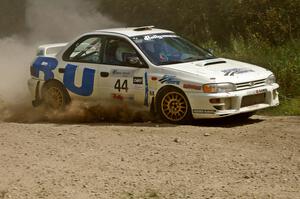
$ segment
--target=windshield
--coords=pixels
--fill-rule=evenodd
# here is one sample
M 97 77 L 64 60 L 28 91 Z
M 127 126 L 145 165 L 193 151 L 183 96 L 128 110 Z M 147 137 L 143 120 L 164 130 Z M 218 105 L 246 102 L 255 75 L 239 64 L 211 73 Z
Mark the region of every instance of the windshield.
M 172 34 L 154 34 L 150 35 L 147 35 L 132 37 L 132 39 L 138 46 L 153 64 L 158 65 L 163 65 L 180 63 L 191 62 L 199 60 L 211 59 L 216 58 L 212 54 L 208 52 L 208 51 L 196 46 L 190 42 L 176 35 Z

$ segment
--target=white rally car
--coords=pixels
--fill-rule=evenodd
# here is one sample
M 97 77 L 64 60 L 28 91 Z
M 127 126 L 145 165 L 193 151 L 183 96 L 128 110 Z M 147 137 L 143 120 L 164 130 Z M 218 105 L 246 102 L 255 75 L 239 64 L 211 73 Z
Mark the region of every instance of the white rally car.
M 39 46 L 38 54 L 31 67 L 31 78 L 28 83 L 33 99 L 33 105 L 45 104 L 54 109 L 62 109 L 73 100 L 91 100 L 95 102 L 110 101 L 129 103 L 159 114 L 164 119 L 172 123 L 182 122 L 192 118 L 215 118 L 241 114 L 241 116 L 249 116 L 258 110 L 279 105 L 278 92 L 279 85 L 275 81 L 275 77 L 271 71 L 254 65 L 228 59 L 218 58 L 208 51 L 193 44 L 177 35 L 172 31 L 157 29 L 149 26 L 145 27 L 99 30 L 82 35 L 70 43 Z

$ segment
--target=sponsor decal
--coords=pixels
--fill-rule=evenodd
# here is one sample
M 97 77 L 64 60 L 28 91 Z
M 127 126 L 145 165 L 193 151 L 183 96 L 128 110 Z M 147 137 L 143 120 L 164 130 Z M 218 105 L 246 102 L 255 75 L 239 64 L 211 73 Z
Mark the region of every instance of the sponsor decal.
M 144 86 L 143 88 L 143 84 L 134 84 L 133 87 L 133 89 L 143 90 Z
M 149 89 L 148 78 L 148 74 L 146 71 L 144 75 L 145 77 L 145 93 L 144 104 L 145 106 L 149 106 Z
M 113 75 L 111 76 L 118 77 L 132 77 L 133 75 L 134 74 L 130 71 L 126 70 L 112 70 L 111 74 Z
M 196 113 L 201 114 L 213 114 L 217 111 L 213 110 L 210 110 L 198 109 L 193 109 L 193 113 L 194 113 L 198 114 Z
M 133 77 L 133 84 L 143 84 L 143 77 Z
M 171 38 L 175 38 L 179 37 L 176 35 L 146 35 L 145 37 L 144 35 L 144 40 L 148 41 L 158 39 Z
M 53 79 L 54 79 L 54 75 L 53 70 L 58 66 L 58 62 L 55 58 L 43 57 L 38 57 L 35 61 L 32 66 L 31 75 L 37 78 L 39 78 L 40 74 L 40 72 L 44 73 L 44 80 L 47 81 Z
M 259 89 L 261 90 L 257 90 L 256 93 L 257 94 L 267 93 L 268 90 L 266 89 Z
M 198 90 L 202 90 L 202 86 L 193 84 L 185 84 L 184 83 L 183 88 L 187 89 Z
M 149 90 L 155 91 L 159 88 L 161 87 L 161 83 L 158 81 L 158 77 L 154 76 L 155 77 L 151 76 L 153 77 L 148 77 L 150 81 L 148 82 L 149 84 L 149 88 L 152 88 Z
M 79 87 L 75 85 L 75 81 L 76 71 L 78 67 L 78 66 L 70 64 L 68 64 L 65 69 L 64 77 L 63 78 L 63 82 L 66 88 L 76 94 L 83 96 L 88 96 L 92 95 L 94 86 L 95 69 L 85 68 L 83 69 L 83 73 L 81 86 Z
M 172 84 L 179 85 L 180 83 L 180 81 L 175 77 L 177 76 L 165 75 L 159 80 L 162 84 L 166 83 L 168 84 Z
M 83 72 L 80 87 L 75 85 L 75 81 L 76 73 L 79 67 L 76 65 L 71 64 L 67 64 L 64 71 L 63 82 L 65 87 L 70 91 L 78 95 L 83 96 L 88 96 L 92 95 L 94 87 L 95 70 L 94 69 L 86 68 L 82 68 Z M 53 70 L 57 68 L 58 64 L 58 62 L 55 58 L 43 57 L 38 57 L 35 61 L 32 66 L 31 75 L 37 78 L 41 77 L 40 76 L 40 72 L 44 74 L 44 80 L 47 81 L 53 79 L 54 79 L 54 75 Z
M 120 100 L 120 101 L 127 100 L 134 100 L 134 96 L 126 96 L 119 94 L 113 93 L 112 96 L 113 99 Z
M 157 81 L 159 79 L 156 77 L 151 77 L 152 82 L 153 81 Z
M 224 72 L 224 76 L 234 76 L 236 74 L 241 74 L 245 73 L 256 72 L 251 69 L 243 68 L 233 68 L 231 69 L 221 71 Z
M 247 95 L 253 95 L 266 93 L 269 91 L 266 89 L 260 89 L 253 91 L 254 90 L 250 91 L 247 91 Z

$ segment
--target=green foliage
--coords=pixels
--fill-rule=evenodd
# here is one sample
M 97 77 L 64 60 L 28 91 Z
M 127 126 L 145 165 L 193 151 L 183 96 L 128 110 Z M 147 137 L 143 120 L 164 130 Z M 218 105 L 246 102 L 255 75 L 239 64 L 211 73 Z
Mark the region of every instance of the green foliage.
M 282 96 L 292 98 L 300 95 L 300 41 L 289 42 L 284 45 L 280 46 L 271 46 L 256 39 L 252 39 L 251 42 L 247 42 L 241 39 L 235 39 L 231 41 L 231 48 L 224 50 L 214 45 L 216 55 L 228 58 L 235 59 L 243 61 L 262 66 L 272 71 L 276 75 L 278 83 L 280 84 L 280 92 Z M 208 45 L 213 44 L 211 41 Z
M 281 103 L 279 107 L 276 107 L 269 109 L 264 110 L 259 112 L 259 114 L 275 116 L 280 116 L 284 115 L 289 116 L 300 116 L 300 97 L 292 99 L 281 99 Z
M 220 46 L 229 46 L 231 37 L 242 37 L 243 39 L 256 38 L 266 41 L 273 45 L 279 45 L 291 40 L 296 39 L 300 37 L 300 0 L 228 0 L 224 1 L 218 0 L 159 0 L 150 0 L 146 1 L 134 0 L 100 0 L 99 7 L 101 11 L 110 15 L 114 18 L 125 23 L 129 26 L 152 25 L 173 30 L 194 40 L 204 42 L 210 39 L 217 41 Z

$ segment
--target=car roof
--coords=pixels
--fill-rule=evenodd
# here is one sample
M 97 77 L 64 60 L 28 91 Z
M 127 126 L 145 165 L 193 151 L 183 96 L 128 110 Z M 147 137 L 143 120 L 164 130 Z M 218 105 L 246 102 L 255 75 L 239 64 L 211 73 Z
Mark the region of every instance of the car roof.
M 168 30 L 158 29 L 153 27 L 155 26 L 144 26 L 140 27 L 135 27 L 117 28 L 100 30 L 94 31 L 97 33 L 111 33 L 125 35 L 129 37 L 142 36 L 142 35 L 155 34 L 166 34 L 175 33 L 173 32 Z

